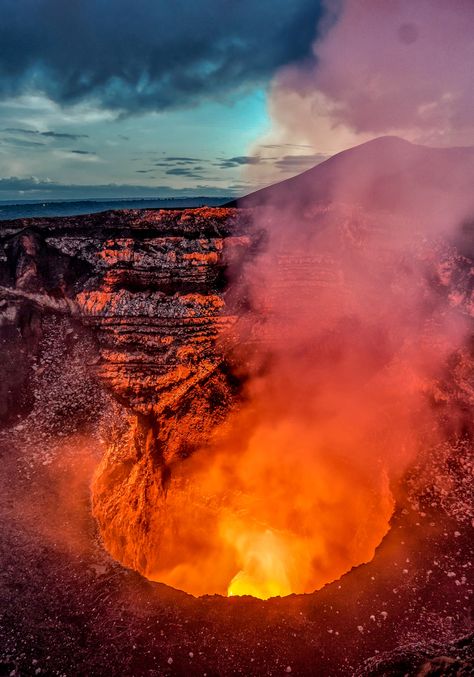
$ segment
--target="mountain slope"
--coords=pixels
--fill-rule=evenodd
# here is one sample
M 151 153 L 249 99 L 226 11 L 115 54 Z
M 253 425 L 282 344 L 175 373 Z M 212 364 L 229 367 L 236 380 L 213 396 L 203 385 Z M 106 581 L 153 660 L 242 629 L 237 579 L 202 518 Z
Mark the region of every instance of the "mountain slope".
M 277 208 L 305 209 L 309 207 L 336 202 L 378 209 L 408 212 L 413 215 L 443 211 L 457 204 L 456 212 L 474 208 L 472 189 L 474 181 L 474 147 L 444 148 L 432 148 L 413 144 L 396 137 L 381 137 L 340 153 L 301 174 L 245 196 L 228 205 L 243 207 L 269 206 Z

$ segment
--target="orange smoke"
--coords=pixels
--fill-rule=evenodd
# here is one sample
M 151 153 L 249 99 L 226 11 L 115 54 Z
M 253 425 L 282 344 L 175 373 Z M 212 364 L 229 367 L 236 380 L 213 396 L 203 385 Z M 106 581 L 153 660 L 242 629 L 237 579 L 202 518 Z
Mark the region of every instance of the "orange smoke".
M 182 463 L 176 470 L 169 486 L 162 516 L 170 530 L 162 535 L 160 551 L 145 573 L 149 577 L 195 594 L 216 593 L 234 595 L 250 594 L 261 598 L 313 591 L 340 576 L 353 566 L 371 559 L 376 547 L 386 532 L 393 505 L 386 475 L 379 465 L 364 468 L 359 460 L 325 452 L 324 433 L 319 438 L 300 421 L 284 420 L 273 425 L 258 425 L 242 445 L 224 435 L 214 447 Z M 241 426 L 251 422 L 237 415 L 231 437 L 237 436 Z
M 214 434 L 211 443 L 174 467 L 163 503 L 159 506 L 161 531 L 156 537 L 156 550 L 142 571 L 151 578 L 198 595 L 208 593 L 265 597 L 315 591 L 371 557 L 389 528 L 398 479 L 414 456 L 440 434 L 432 399 L 449 354 L 462 343 L 466 329 L 463 319 L 451 306 L 443 272 L 452 253 L 428 240 L 422 226 L 368 207 L 355 215 L 340 207 L 305 216 L 289 209 L 287 213 L 269 207 L 256 211 L 257 225 L 269 229 L 266 247 L 235 283 L 252 308 L 241 315 L 231 355 L 235 368 L 247 377 L 242 404 Z

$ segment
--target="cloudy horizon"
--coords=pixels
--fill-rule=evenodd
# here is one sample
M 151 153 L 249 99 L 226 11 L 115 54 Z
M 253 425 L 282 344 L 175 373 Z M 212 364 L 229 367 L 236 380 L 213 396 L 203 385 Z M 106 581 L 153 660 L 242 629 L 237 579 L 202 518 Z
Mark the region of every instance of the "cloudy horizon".
M 236 4 L 226 0 L 226 13 L 218 0 L 207 0 L 198 7 L 179 2 L 171 13 L 165 3 L 141 0 L 133 5 L 126 0 L 100 3 L 89 0 L 68 3 L 66 12 L 59 0 L 26 0 L 22 3 L 4 2 L 0 38 L 3 46 L 0 55 L 0 200 L 31 199 L 209 196 L 236 196 L 270 182 L 287 178 L 325 159 L 305 144 L 293 143 L 254 148 L 269 129 L 268 89 L 277 70 L 290 63 L 303 63 L 308 58 L 322 11 L 321 4 L 312 0 L 267 0 L 256 5 L 248 0 Z M 249 180 L 247 169 L 257 163 L 269 171 L 262 180 Z
M 472 72 L 474 7 L 470 0 L 428 0 L 381 3 L 376 0 L 260 0 L 203 0 L 199 3 L 176 2 L 172 8 L 161 0 L 80 0 L 26 0 L 3 0 L 0 60 L 0 200 L 113 198 L 235 197 L 299 174 L 338 152 L 378 136 L 394 135 L 429 146 L 470 145 L 474 137 Z

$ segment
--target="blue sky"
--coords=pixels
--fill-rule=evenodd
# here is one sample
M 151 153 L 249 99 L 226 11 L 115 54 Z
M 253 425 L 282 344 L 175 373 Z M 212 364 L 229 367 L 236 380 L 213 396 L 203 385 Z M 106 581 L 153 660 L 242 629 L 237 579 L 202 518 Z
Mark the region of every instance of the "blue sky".
M 220 102 L 205 102 L 194 108 L 174 111 L 151 112 L 119 118 L 112 112 L 80 105 L 65 109 L 43 97 L 27 96 L 0 103 L 0 177 L 32 178 L 44 183 L 86 186 L 83 192 L 77 187 L 77 196 L 88 197 L 89 187 L 113 184 L 154 190 L 160 195 L 180 194 L 187 191 L 191 194 L 224 195 L 237 193 L 246 188 L 242 165 L 231 158 L 241 158 L 268 127 L 265 90 L 258 88 L 237 99 Z M 61 195 L 59 189 L 33 183 L 30 191 L 32 195 Z M 222 169 L 223 161 L 230 164 Z M 109 190 L 115 196 L 116 190 Z
M 246 171 L 252 162 L 250 153 L 268 129 L 267 88 L 276 71 L 287 63 L 299 63 L 309 56 L 320 12 L 318 0 L 201 0 L 195 3 L 188 0 L 68 0 L 0 0 L 2 19 L 0 35 L 0 200 L 59 198 L 242 194 L 254 187 Z M 284 161 L 289 154 L 301 156 L 298 171 L 314 163 L 310 154 L 299 146 L 260 150 L 262 161 L 275 166 L 274 180 L 296 173 L 294 163 Z

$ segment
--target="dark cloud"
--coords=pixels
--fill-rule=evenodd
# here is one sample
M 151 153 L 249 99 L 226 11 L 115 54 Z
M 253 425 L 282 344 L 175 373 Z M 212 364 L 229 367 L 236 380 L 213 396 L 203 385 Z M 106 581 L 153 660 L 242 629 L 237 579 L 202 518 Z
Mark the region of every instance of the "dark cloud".
M 48 131 L 46 132 L 39 132 L 41 136 L 49 137 L 57 139 L 72 140 L 76 140 L 84 138 L 88 138 L 88 135 L 82 134 L 60 133 L 52 131 Z
M 19 128 L 11 127 L 13 128 L 6 128 L 2 130 L 4 133 L 13 134 L 36 135 L 39 134 L 38 130 L 33 130 L 29 129 Z
M 298 172 L 316 165 L 326 160 L 330 156 L 323 154 L 306 154 L 304 155 L 286 155 L 276 161 L 274 166 L 283 171 L 294 172 Z
M 60 104 L 72 104 L 89 99 L 103 107 L 124 113 L 185 107 L 224 93 L 265 81 L 282 65 L 308 57 L 321 11 L 319 0 L 201 0 L 197 2 L 172 2 L 166 0 L 69 0 L 3 0 L 0 30 L 0 96 L 5 97 L 24 93 L 41 92 Z
M 94 152 L 77 149 L 73 149 L 68 152 L 80 155 L 96 155 L 96 153 Z
M 84 134 L 58 133 L 60 132 L 50 131 L 40 132 L 39 130 L 35 130 L 22 128 L 5 128 L 3 132 L 10 134 L 32 135 L 64 140 L 70 140 L 74 141 L 85 138 L 88 138 L 88 135 Z
M 170 168 L 166 171 L 166 175 L 174 176 L 191 178 L 196 179 L 200 179 L 204 178 L 201 172 L 205 169 L 201 166 L 191 168 L 181 167 Z
M 265 161 L 265 159 L 258 156 L 238 156 L 230 158 L 221 160 L 215 164 L 221 168 L 233 168 L 246 165 L 255 165 Z
M 169 162 L 184 163 L 196 163 L 203 162 L 203 160 L 198 158 L 186 157 L 167 157 L 166 156 L 165 161 Z
M 192 168 L 195 168 L 196 163 L 202 163 L 206 161 L 198 158 L 186 157 L 166 157 L 158 162 L 154 163 L 154 167 L 163 167 L 168 168 L 172 165 L 177 166 L 188 166 Z
M 321 162 L 327 159 L 328 156 L 323 154 L 297 154 L 299 155 L 267 156 L 262 156 L 258 155 L 252 156 L 238 156 L 220 160 L 214 164 L 219 167 L 224 169 L 228 169 L 240 167 L 248 165 L 267 165 L 272 164 L 272 166 L 282 171 L 291 172 L 300 172 Z M 273 144 L 264 147 L 274 149 L 291 147 L 296 148 L 305 148 L 309 146 L 293 144 L 283 144 L 281 145 Z
M 208 172 L 214 167 L 225 169 L 240 168 L 251 165 L 261 165 L 272 166 L 284 172 L 298 173 L 327 159 L 328 155 L 318 153 L 314 154 L 306 154 L 275 156 L 238 156 L 227 158 L 219 158 L 214 161 L 207 162 L 196 158 L 176 157 L 170 157 L 158 162 L 154 163 L 154 167 L 166 168 L 165 175 L 198 179 L 204 178 L 203 174 Z M 135 173 L 146 174 L 152 172 L 156 169 L 139 169 Z M 307 146 L 289 144 L 282 144 L 281 148 L 291 147 L 300 148 Z M 276 144 L 273 148 L 279 148 Z M 203 163 L 198 166 L 197 162 Z M 171 162 L 175 166 L 170 166 Z
M 2 141 L 2 145 L 6 145 L 13 146 L 22 148 L 45 147 L 45 144 L 40 142 L 13 137 L 9 137 L 8 139 Z

